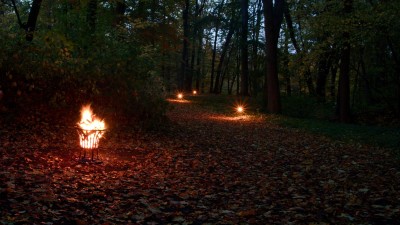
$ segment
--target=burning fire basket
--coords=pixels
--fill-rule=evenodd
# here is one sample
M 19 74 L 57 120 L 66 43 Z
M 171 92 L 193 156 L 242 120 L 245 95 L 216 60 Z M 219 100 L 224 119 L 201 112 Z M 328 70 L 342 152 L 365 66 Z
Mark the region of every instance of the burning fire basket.
M 100 139 L 104 134 L 106 130 L 87 130 L 77 127 L 77 130 L 79 137 L 81 149 L 79 156 L 80 161 L 89 161 L 87 160 L 95 161 L 99 161 L 99 156 L 98 152 L 99 146 L 99 141 Z M 94 154 L 95 152 L 96 150 L 96 155 Z
M 104 121 L 97 118 L 92 112 L 90 105 L 82 107 L 81 114 L 81 120 L 76 128 L 78 133 L 81 149 L 79 156 L 80 161 L 85 162 L 90 161 L 95 162 L 99 162 L 99 156 L 98 152 L 100 139 L 104 134 L 106 130 Z M 96 150 L 96 159 L 94 153 Z M 89 151 L 91 153 L 91 157 L 90 155 Z M 83 150 L 83 155 L 82 153 Z

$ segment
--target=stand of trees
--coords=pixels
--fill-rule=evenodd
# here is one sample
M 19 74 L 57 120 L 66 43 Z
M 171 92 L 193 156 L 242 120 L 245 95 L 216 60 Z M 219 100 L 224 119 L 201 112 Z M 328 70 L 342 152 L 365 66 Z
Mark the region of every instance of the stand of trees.
M 2 105 L 8 107 L 20 101 L 32 91 L 41 92 L 45 100 L 57 104 L 68 104 L 81 98 L 74 96 L 84 93 L 87 98 L 95 98 L 115 104 L 113 96 L 124 96 L 124 105 L 139 104 L 143 115 L 163 114 L 165 106 L 162 100 L 166 91 L 184 90 L 189 91 L 195 89 L 204 93 L 219 94 L 223 93 L 250 96 L 261 99 L 265 110 L 272 113 L 280 113 L 286 110 L 280 99 L 289 96 L 306 96 L 314 99 L 321 104 L 334 103 L 333 113 L 340 122 L 351 122 L 357 115 L 364 114 L 369 116 L 384 115 L 398 118 L 400 114 L 400 67 L 399 60 L 400 38 L 400 22 L 395 18 L 400 8 L 400 2 L 394 0 L 378 1 L 343 0 L 339 1 L 326 0 L 318 1 L 288 0 L 220 0 L 216 1 L 200 0 L 146 0 L 124 1 L 90 0 L 86 1 L 62 0 L 49 1 L 35 0 L 31 1 L 1 0 L 0 5 L 0 46 L 0 89 L 3 93 Z

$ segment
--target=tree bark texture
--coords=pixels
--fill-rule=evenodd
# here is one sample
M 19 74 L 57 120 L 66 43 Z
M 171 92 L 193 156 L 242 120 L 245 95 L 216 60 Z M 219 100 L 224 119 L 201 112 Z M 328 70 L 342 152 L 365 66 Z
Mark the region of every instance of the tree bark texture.
M 266 104 L 268 112 L 273 113 L 281 113 L 280 91 L 279 86 L 278 74 L 277 53 L 278 51 L 277 46 L 280 29 L 283 18 L 284 6 L 284 0 L 263 0 L 264 5 L 265 25 L 266 47 L 266 65 L 265 88 L 265 96 Z
M 180 75 L 178 78 L 178 87 L 179 91 L 183 91 L 184 89 L 184 81 L 185 81 L 188 68 L 188 53 L 189 33 L 189 13 L 190 5 L 189 0 L 185 0 L 185 7 L 182 14 L 183 18 L 183 27 L 184 31 L 183 44 L 182 51 L 181 68 Z
M 34 0 L 32 3 L 32 4 L 28 18 L 28 20 L 25 27 L 26 35 L 26 40 L 30 42 L 33 40 L 33 35 L 36 28 L 37 19 L 38 17 L 42 1 L 43 0 Z
M 337 102 L 338 112 L 339 121 L 343 123 L 347 123 L 351 121 L 350 102 L 350 45 L 349 41 L 350 37 L 350 33 L 346 30 L 343 34 L 343 38 L 344 42 L 342 48 L 341 55 L 340 70 L 339 77 L 338 98 Z M 351 13 L 352 7 L 352 0 L 344 0 L 344 13 L 347 15 Z

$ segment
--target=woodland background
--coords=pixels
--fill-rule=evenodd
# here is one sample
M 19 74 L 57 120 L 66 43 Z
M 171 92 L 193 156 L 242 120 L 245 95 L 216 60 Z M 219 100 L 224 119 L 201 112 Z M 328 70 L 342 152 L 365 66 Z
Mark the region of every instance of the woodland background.
M 49 106 L 57 109 L 78 108 L 87 101 L 99 105 L 110 114 L 126 115 L 129 120 L 159 122 L 164 118 L 167 105 L 164 96 L 179 91 L 191 91 L 195 89 L 203 93 L 226 94 L 250 96 L 257 106 L 257 110 L 303 118 L 310 118 L 367 124 L 398 125 L 400 112 L 400 67 L 399 60 L 400 38 L 400 23 L 397 17 L 400 7 L 399 1 L 361 0 L 324 1 L 282 0 L 223 0 L 217 1 L 197 0 L 165 1 L 153 0 L 76 0 L 34 1 L 2 0 L 0 4 L 0 107 L 2 112 Z
M 400 219 L 400 150 L 400 66 L 399 61 L 400 39 L 400 1 L 391 0 L 92 0 L 0 0 L 0 224 L 7 224 L 329 224 L 397 224 Z M 81 106 L 92 103 L 95 115 L 105 120 L 107 130 L 99 145 L 100 162 L 82 159 L 76 128 Z M 239 113 L 233 109 L 239 102 L 245 105 L 245 113 Z M 178 92 L 184 92 L 183 100 L 176 97 Z

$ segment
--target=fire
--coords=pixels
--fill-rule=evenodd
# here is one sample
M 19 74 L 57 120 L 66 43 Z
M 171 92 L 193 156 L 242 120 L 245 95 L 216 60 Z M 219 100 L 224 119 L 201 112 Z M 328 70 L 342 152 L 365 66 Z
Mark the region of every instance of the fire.
M 237 106 L 236 110 L 239 114 L 240 113 L 244 112 L 244 107 L 242 106 Z
M 82 130 L 79 134 L 80 138 L 80 144 L 82 148 L 89 149 L 98 148 L 99 140 L 103 135 L 106 127 L 105 126 L 105 122 L 102 120 L 97 118 L 93 113 L 91 107 L 90 109 L 90 105 L 87 105 L 82 107 L 81 112 L 81 119 L 79 123 L 78 124 L 79 128 Z
M 183 94 L 182 93 L 178 93 L 177 97 L 178 99 L 182 99 L 183 98 Z
M 193 95 L 196 95 L 197 93 L 197 91 L 195 90 L 193 90 Z

